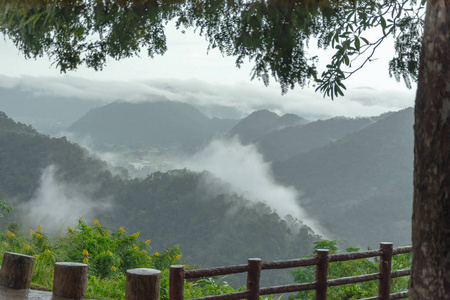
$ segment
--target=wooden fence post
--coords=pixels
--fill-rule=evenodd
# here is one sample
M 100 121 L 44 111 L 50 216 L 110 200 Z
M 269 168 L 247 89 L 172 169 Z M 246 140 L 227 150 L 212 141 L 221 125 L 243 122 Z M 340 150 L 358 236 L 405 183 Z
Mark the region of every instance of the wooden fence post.
M 4 253 L 3 261 L 0 272 L 0 285 L 10 288 L 15 289 L 26 289 L 30 288 L 30 287 L 35 259 L 35 257 L 16 253 L 8 252 Z
M 248 298 L 246 299 L 251 300 L 259 300 L 260 288 L 260 277 L 262 266 L 262 260 L 259 258 L 249 258 L 248 261 L 247 285 L 247 289 L 250 293 Z
M 172 300 L 183 300 L 184 298 L 184 281 L 185 277 L 184 270 L 184 266 L 182 265 L 172 265 L 171 267 L 170 265 L 169 292 L 169 299 Z
M 84 299 L 86 293 L 87 283 L 87 264 L 82 263 L 68 262 L 57 262 L 54 266 L 53 291 L 53 295 L 59 297 L 75 299 Z
M 315 296 L 315 300 L 327 300 L 327 290 L 328 282 L 327 284 L 328 276 L 329 254 L 329 249 L 317 249 L 317 256 L 318 262 L 316 266 L 316 280 L 317 286 Z
M 389 300 L 390 298 L 391 271 L 391 267 L 393 252 L 393 243 L 389 243 L 385 242 L 386 243 L 380 243 L 380 250 L 382 250 L 382 254 L 380 258 L 379 269 L 380 274 L 379 285 L 379 292 L 378 296 L 380 300 Z
M 158 270 L 147 268 L 137 268 L 135 269 L 131 269 L 126 271 L 126 289 L 125 300 L 160 300 L 160 290 L 161 272 Z

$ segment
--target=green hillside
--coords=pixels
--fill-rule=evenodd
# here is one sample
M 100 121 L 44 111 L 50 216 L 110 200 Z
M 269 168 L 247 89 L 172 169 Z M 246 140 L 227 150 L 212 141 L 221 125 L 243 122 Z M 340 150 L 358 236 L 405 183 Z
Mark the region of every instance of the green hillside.
M 340 117 L 326 120 L 315 121 L 304 125 L 287 127 L 283 129 L 271 132 L 261 137 L 258 142 L 258 148 L 267 160 L 272 161 L 284 160 L 301 153 L 304 153 L 312 149 L 323 146 L 331 142 L 342 138 L 348 134 L 355 132 L 375 122 L 370 118 L 360 118 L 352 119 Z
M 292 185 L 304 193 L 301 202 L 311 216 L 317 218 L 335 237 L 355 245 L 375 245 L 380 241 L 392 241 L 397 244 L 410 243 L 410 229 L 413 163 L 413 109 L 409 108 L 389 115 L 375 123 L 359 131 L 324 146 L 273 164 L 273 170 L 278 181 L 287 185 Z
M 208 266 L 243 263 L 250 257 L 260 257 L 267 260 L 298 257 L 311 252 L 312 242 L 318 239 L 310 229 L 297 220 L 285 221 L 263 204 L 252 205 L 242 197 L 232 194 L 217 193 L 217 195 L 205 194 L 201 186 L 211 174 L 190 172 L 186 170 L 176 170 L 163 173 L 157 172 L 144 179 L 128 179 L 126 173 L 116 169 L 113 175 L 106 164 L 90 156 L 86 150 L 68 141 L 64 138 L 56 139 L 36 133 L 32 135 L 20 131 L 23 125 L 14 123 L 3 114 L 0 117 L 0 124 L 10 124 L 0 128 L 0 196 L 16 209 L 3 220 L 5 227 L 7 222 L 21 222 L 21 204 L 26 207 L 40 185 L 41 174 L 48 165 L 56 166 L 56 183 L 74 187 L 77 193 L 82 194 L 94 202 L 108 201 L 111 209 L 93 211 L 94 215 L 101 223 L 114 228 L 124 226 L 128 232 L 140 231 L 143 239 L 151 239 L 153 250 L 160 251 L 179 243 L 186 263 Z M 55 198 L 51 203 L 55 208 L 60 206 L 61 199 Z M 19 130 L 10 130 L 16 125 Z

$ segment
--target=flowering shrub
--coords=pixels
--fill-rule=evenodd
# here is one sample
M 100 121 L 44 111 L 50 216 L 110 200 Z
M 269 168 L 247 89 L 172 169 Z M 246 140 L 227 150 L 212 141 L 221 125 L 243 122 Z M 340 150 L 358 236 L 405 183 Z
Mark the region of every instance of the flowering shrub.
M 25 236 L 18 233 L 16 225 L 5 232 L 0 232 L 1 248 L 1 260 L 5 251 L 27 254 L 36 258 L 31 286 L 52 289 L 54 262 L 82 262 L 88 264 L 88 282 L 87 297 L 103 299 L 123 299 L 125 295 L 125 270 L 136 268 L 153 268 L 158 269 L 168 276 L 168 268 L 173 264 L 180 264 L 182 256 L 178 245 L 159 253 L 151 254 L 150 239 L 142 243 L 139 239 L 139 232 L 128 235 L 122 226 L 116 232 L 109 231 L 95 219 L 92 227 L 88 225 L 80 218 L 75 228 L 68 227 L 67 232 L 59 234 L 51 240 L 40 225 L 35 230 L 30 229 Z M 168 279 L 162 281 L 167 282 L 167 286 L 162 287 L 162 299 L 168 297 Z

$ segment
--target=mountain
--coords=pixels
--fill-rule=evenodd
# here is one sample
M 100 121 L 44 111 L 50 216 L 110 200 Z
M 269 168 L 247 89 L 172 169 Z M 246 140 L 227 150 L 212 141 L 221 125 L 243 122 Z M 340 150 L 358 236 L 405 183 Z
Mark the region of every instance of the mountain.
M 309 151 L 309 150 L 323 146 L 330 142 L 335 141 L 344 137 L 348 134 L 355 132 L 375 122 L 372 118 L 358 118 L 354 119 L 339 117 L 326 120 L 320 120 L 301 125 L 287 127 L 282 129 L 270 132 L 260 137 L 257 143 L 259 151 L 263 154 L 266 160 L 273 161 L 285 160 L 295 155 Z
M 230 137 L 237 135 L 244 144 L 254 142 L 261 138 L 264 135 L 276 130 L 279 130 L 286 127 L 305 124 L 309 121 L 293 114 L 287 114 L 281 117 L 275 113 L 267 110 L 260 110 L 252 113 L 243 119 L 226 134 Z
M 292 185 L 304 193 L 301 199 L 302 205 L 313 218 L 317 218 L 322 225 L 331 232 L 332 236 L 353 245 L 372 246 L 381 241 L 392 241 L 398 245 L 411 242 L 410 233 L 411 206 L 413 186 L 412 182 L 413 168 L 413 109 L 409 108 L 401 111 L 389 114 L 368 126 L 343 138 L 282 161 L 274 162 L 272 166 L 277 181 L 285 185 Z
M 15 122 L 2 113 L 0 121 L 0 197 L 14 208 L 13 213 L 0 220 L 5 227 L 8 222 L 26 221 L 38 217 L 38 211 L 64 220 L 67 214 L 78 212 L 91 218 L 84 221 L 90 223 L 94 217 L 112 230 L 124 226 L 129 233 L 140 231 L 142 240 L 151 239 L 153 251 L 160 251 L 179 243 L 185 263 L 205 266 L 213 266 L 245 263 L 249 257 L 259 257 L 269 260 L 293 258 L 309 254 L 312 250 L 313 242 L 320 238 L 298 220 L 290 219 L 284 220 L 263 203 L 252 204 L 244 198 L 231 192 L 224 194 L 226 184 L 206 172 L 200 173 L 183 170 L 174 170 L 167 172 L 156 172 L 143 179 L 130 179 L 122 169 L 114 169 L 92 156 L 83 148 L 62 138 L 52 138 L 39 134 L 31 128 Z
M 221 134 L 235 124 L 233 120 L 221 120 L 208 118 L 191 105 L 185 103 L 168 101 L 134 103 L 117 101 L 107 105 L 93 109 L 69 127 L 67 131 L 78 136 L 89 136 L 97 144 L 121 146 L 137 149 L 141 147 L 153 147 L 161 149 L 177 149 L 190 150 L 195 149 L 210 140 L 215 136 Z

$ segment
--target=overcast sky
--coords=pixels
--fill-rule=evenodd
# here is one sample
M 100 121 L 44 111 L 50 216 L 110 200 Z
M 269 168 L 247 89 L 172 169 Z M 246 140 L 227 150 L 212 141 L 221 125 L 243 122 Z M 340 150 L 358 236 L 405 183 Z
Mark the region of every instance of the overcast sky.
M 131 100 L 151 100 L 152 95 L 162 95 L 171 100 L 185 101 L 192 104 L 215 105 L 235 108 L 244 115 L 254 110 L 266 108 L 281 114 L 294 113 L 311 118 L 323 118 L 335 116 L 344 116 L 351 117 L 372 115 L 413 106 L 416 87 L 409 91 L 402 83 L 398 83 L 388 75 L 388 61 L 393 55 L 393 44 L 388 41 L 380 50 L 376 56 L 377 60 L 369 64 L 346 82 L 347 88 L 346 95 L 335 100 L 325 99 L 312 88 L 297 88 L 282 97 L 279 85 L 272 80 L 269 87 L 265 87 L 261 81 L 250 79 L 251 63 L 247 63 L 240 69 L 236 68 L 234 57 L 224 57 L 217 51 L 211 51 L 207 55 L 207 44 L 204 38 L 188 31 L 184 35 L 169 26 L 167 33 L 168 50 L 165 55 L 152 59 L 145 56 L 117 61 L 110 59 L 106 68 L 99 72 L 82 67 L 75 72 L 61 74 L 51 64 L 48 58 L 26 60 L 9 40 L 0 39 L 0 87 L 18 87 L 24 89 L 37 89 L 43 92 L 64 96 L 77 96 L 90 99 L 102 99 L 106 101 L 113 101 L 118 99 Z M 321 52 L 319 57 L 325 57 L 329 54 Z

